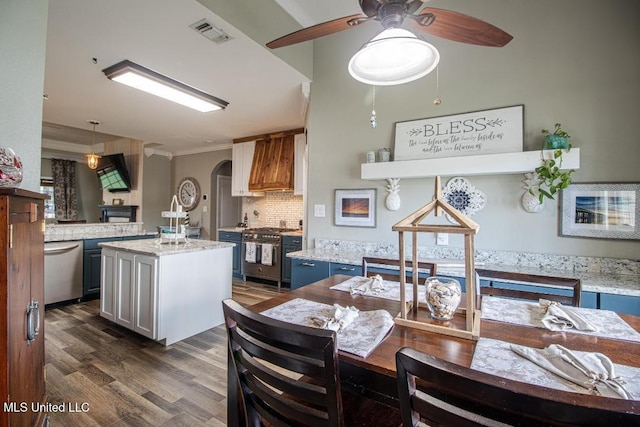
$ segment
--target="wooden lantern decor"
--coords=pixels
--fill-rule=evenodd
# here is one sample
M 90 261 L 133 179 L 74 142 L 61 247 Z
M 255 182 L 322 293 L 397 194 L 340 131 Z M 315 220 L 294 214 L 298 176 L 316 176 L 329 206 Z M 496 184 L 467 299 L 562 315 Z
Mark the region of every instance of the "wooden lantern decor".
M 394 225 L 391 230 L 398 232 L 399 240 L 401 313 L 394 319 L 397 324 L 452 336 L 475 340 L 479 339 L 481 311 L 476 308 L 476 279 L 474 263 L 474 237 L 479 229 L 479 225 L 442 199 L 440 177 L 435 178 L 435 199 Z M 427 320 L 429 316 L 420 316 L 418 312 L 422 309 L 418 296 L 418 263 L 413 263 L 413 304 L 407 304 L 406 293 L 406 270 L 404 236 L 404 232 L 410 232 L 412 236 L 411 246 L 412 260 L 418 260 L 418 233 L 443 233 L 464 234 L 464 242 L 465 274 L 466 284 L 466 305 L 464 299 L 455 315 L 465 315 L 465 329 L 453 327 L 453 320 L 448 327 L 436 321 Z M 446 212 L 450 217 L 456 221 L 458 225 L 436 225 L 422 224 L 423 220 L 432 212 L 437 216 L 442 216 L 442 211 Z M 408 315 L 412 309 L 415 314 Z

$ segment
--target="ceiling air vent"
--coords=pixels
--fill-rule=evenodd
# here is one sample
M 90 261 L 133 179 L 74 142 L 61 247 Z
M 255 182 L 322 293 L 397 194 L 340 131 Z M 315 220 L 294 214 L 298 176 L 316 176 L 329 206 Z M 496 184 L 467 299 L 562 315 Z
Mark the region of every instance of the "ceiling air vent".
M 211 24 L 205 19 L 199 21 L 188 26 L 193 29 L 210 40 L 218 44 L 220 44 L 231 40 L 231 37 L 221 29 L 215 27 Z

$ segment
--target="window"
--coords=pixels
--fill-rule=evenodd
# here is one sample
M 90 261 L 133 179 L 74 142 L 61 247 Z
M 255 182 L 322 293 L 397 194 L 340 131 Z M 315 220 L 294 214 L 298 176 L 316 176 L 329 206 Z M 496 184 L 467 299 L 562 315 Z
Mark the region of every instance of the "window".
M 51 178 L 41 178 L 40 187 L 40 192 L 49 196 L 50 198 L 44 201 L 44 213 L 45 219 L 49 218 L 54 220 L 55 216 L 54 194 L 53 179 Z

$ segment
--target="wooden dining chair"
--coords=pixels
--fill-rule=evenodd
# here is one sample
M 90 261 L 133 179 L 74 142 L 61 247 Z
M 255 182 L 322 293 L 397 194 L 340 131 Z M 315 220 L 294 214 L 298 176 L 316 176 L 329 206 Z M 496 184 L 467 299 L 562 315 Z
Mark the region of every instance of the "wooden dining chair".
M 573 278 L 557 277 L 509 272 L 498 271 L 483 269 L 476 269 L 477 274 L 480 276 L 481 281 L 480 292 L 482 295 L 506 297 L 519 299 L 534 300 L 545 299 L 558 302 L 565 305 L 579 306 L 581 302 L 581 279 Z M 514 282 L 520 285 L 524 284 L 531 285 L 530 290 L 516 289 L 511 289 L 499 284 L 502 282 Z M 482 286 L 483 280 L 488 280 L 488 285 Z
M 397 259 L 392 259 L 369 257 L 363 257 L 362 262 L 362 275 L 366 277 L 372 276 L 378 274 L 385 280 L 399 281 L 400 272 L 399 271 L 400 261 Z M 427 270 L 429 276 L 435 276 L 437 268 L 436 264 L 432 263 L 418 261 L 418 268 L 420 269 Z M 413 265 L 412 261 L 409 260 L 405 261 L 406 275 L 406 282 L 411 283 L 412 281 L 411 276 Z M 395 267 L 382 272 L 375 271 L 371 273 L 370 268 L 375 265 L 376 266 L 384 266 L 386 265 Z
M 404 427 L 416 426 L 421 422 L 433 427 L 498 426 L 512 425 L 523 426 L 622 426 L 640 425 L 640 402 L 602 397 L 547 388 L 515 381 L 478 371 L 436 358 L 406 346 L 396 353 L 396 360 L 399 400 Z
M 230 299 L 222 302 L 228 337 L 228 390 L 237 390 L 238 401 L 233 399 L 234 393 L 229 392 L 228 409 L 228 425 L 233 426 L 376 426 L 379 417 L 386 420 L 384 425 L 400 426 L 399 410 L 374 401 L 349 394 L 344 401 L 340 381 L 336 335 L 334 331 L 297 325 L 273 319 L 251 311 Z M 240 415 L 236 420 L 234 415 Z

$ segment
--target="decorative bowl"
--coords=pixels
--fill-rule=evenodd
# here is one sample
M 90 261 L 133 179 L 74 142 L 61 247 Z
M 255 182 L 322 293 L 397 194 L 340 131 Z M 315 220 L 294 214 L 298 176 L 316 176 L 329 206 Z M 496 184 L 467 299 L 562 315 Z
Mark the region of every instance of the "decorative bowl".
M 17 187 L 21 183 L 23 175 L 22 164 L 20 159 L 11 148 L 6 148 L 0 147 L 0 187 Z

